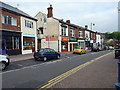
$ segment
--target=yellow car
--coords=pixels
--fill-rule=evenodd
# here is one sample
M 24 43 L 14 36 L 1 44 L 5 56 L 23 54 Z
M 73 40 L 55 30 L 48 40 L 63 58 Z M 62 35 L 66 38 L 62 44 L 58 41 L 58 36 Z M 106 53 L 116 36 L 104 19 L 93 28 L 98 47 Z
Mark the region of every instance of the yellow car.
M 86 50 L 79 46 L 78 46 L 74 48 L 73 53 L 74 55 L 76 53 L 81 54 L 86 53 Z

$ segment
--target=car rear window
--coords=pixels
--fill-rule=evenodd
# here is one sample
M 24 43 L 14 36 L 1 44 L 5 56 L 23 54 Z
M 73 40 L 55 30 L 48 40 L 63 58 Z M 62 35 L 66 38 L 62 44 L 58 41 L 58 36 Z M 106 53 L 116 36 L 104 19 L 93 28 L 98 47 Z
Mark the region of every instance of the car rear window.
M 80 49 L 80 47 L 75 47 L 75 49 Z
M 45 49 L 38 49 L 37 52 L 42 53 L 44 50 Z

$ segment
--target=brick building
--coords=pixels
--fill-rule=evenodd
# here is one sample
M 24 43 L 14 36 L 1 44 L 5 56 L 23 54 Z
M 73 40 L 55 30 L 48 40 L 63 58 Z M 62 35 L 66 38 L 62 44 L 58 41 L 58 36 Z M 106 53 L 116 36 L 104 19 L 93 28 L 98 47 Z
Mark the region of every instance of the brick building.
M 0 10 L 1 8 L 0 17 L 0 33 L 1 31 L 0 36 L 1 36 L 0 39 L 1 46 L 0 49 L 1 47 L 0 52 L 2 54 L 15 55 L 22 54 L 23 52 L 23 50 L 24 46 L 22 42 L 23 42 L 23 37 L 22 39 L 24 32 L 23 34 L 22 25 L 24 22 L 25 25 L 24 21 L 23 23 L 21 21 L 21 17 L 26 17 L 28 20 L 28 18 L 35 21 L 36 23 L 36 20 L 27 14 L 20 10 L 16 8 L 2 2 L 0 2 Z M 35 31 L 36 31 L 35 27 L 34 30 Z M 33 48 L 32 46 L 29 47 Z

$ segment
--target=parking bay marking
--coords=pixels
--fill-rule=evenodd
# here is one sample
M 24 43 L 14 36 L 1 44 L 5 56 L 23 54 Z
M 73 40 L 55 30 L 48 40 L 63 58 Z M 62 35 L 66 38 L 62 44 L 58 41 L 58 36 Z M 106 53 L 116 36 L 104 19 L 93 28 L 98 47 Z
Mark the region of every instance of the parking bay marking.
M 98 60 L 114 52 L 109 52 L 111 53 L 108 53 L 99 57 L 96 58 L 83 64 L 76 67 L 58 76 L 50 80 L 43 86 L 38 88 L 38 90 L 45 88 L 49 88 L 54 85 L 58 82 L 59 82 L 68 76 L 69 76 L 74 73 L 86 66 L 96 61 L 97 60 Z

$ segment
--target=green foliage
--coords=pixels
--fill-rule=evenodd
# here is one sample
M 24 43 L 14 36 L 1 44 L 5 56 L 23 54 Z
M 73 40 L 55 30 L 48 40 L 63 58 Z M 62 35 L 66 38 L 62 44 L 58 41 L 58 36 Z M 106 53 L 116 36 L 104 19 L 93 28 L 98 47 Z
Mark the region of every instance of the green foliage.
M 106 34 L 105 32 L 106 38 L 107 39 L 112 39 L 116 41 L 120 41 L 120 32 L 113 32 L 111 33 L 107 32 Z

